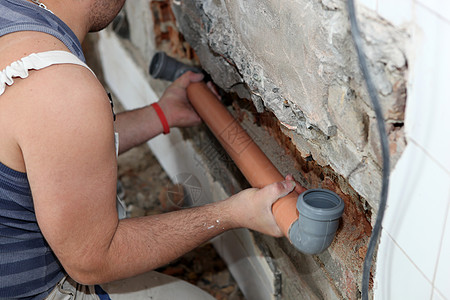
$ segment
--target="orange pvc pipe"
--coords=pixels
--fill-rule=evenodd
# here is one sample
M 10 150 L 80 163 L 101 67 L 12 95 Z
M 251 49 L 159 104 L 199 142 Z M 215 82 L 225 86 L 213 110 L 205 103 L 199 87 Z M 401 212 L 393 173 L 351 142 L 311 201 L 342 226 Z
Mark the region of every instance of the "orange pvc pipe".
M 272 183 L 283 181 L 284 177 L 276 168 L 263 152 L 217 98 L 203 82 L 189 84 L 187 91 L 187 95 L 192 105 L 203 120 L 215 135 L 249 182 L 253 187 L 260 188 Z M 298 218 L 298 212 L 296 206 L 298 195 L 294 190 L 293 192 L 275 202 L 272 207 L 272 211 L 278 225 L 286 237 L 290 238 L 288 234 L 291 226 Z

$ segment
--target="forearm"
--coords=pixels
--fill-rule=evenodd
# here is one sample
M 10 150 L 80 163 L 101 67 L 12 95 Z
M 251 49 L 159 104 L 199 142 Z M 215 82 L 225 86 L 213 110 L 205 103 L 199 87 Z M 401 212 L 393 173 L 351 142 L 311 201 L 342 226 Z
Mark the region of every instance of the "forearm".
M 79 283 L 88 284 L 98 284 L 132 276 L 154 269 L 167 263 L 217 235 L 234 228 L 246 228 L 274 236 L 283 236 L 276 223 L 271 211 L 271 207 L 276 200 L 292 191 L 295 186 L 293 181 L 287 180 L 272 184 L 261 189 L 247 189 L 225 200 L 200 207 L 182 210 L 170 213 L 118 221 L 112 206 L 105 212 L 105 216 L 100 220 L 92 209 L 84 213 L 89 222 L 84 219 L 81 223 L 78 217 L 69 222 L 65 221 L 66 227 L 72 227 L 69 239 L 64 232 L 51 240 L 54 250 L 68 274 Z
M 190 104 L 186 94 L 186 88 L 192 82 L 197 82 L 203 79 L 203 75 L 190 72 L 187 72 L 170 85 L 166 90 L 158 102 L 168 126 L 171 128 L 176 127 L 188 127 L 197 125 L 201 123 L 200 118 Z M 117 115 L 116 125 L 116 129 L 119 133 L 120 144 L 119 153 L 123 153 L 133 147 L 141 144 L 163 132 L 163 126 L 158 115 L 152 106 L 146 106 L 146 107 L 123 113 Z
M 223 201 L 200 207 L 183 210 L 165 214 L 121 220 L 118 225 L 115 233 L 105 253 L 97 252 L 97 258 L 103 262 L 92 270 L 87 270 L 78 280 L 91 284 L 107 282 L 136 275 L 151 270 L 168 263 L 214 237 L 230 229 L 239 227 L 233 217 L 231 205 L 232 201 Z
M 119 154 L 124 152 L 147 141 L 163 132 L 163 127 L 161 122 L 153 107 L 151 106 L 146 106 L 141 108 L 124 112 L 118 114 L 115 124 L 116 131 L 119 133 Z

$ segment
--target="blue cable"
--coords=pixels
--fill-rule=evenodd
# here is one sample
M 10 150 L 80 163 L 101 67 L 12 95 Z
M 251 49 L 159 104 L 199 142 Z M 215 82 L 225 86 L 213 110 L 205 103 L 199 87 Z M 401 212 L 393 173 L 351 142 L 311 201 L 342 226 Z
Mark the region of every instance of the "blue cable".
M 376 115 L 377 125 L 379 133 L 383 161 L 382 174 L 382 187 L 378 211 L 375 224 L 373 228 L 368 247 L 364 261 L 362 283 L 362 300 L 368 300 L 369 288 L 370 272 L 372 264 L 374 251 L 380 236 L 382 221 L 384 217 L 387 199 L 389 183 L 390 167 L 389 146 L 383 114 L 378 97 L 378 94 L 369 71 L 366 58 L 363 49 L 362 40 L 356 17 L 356 12 L 353 0 L 347 0 L 352 36 L 354 42 L 358 57 L 359 64 L 364 77 L 371 102 Z

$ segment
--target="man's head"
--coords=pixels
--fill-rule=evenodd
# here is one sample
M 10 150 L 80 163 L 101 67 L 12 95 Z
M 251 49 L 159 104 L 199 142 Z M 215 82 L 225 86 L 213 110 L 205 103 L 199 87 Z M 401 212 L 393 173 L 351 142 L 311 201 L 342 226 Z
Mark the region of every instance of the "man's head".
M 93 0 L 89 2 L 91 2 L 89 16 L 90 26 L 89 31 L 93 32 L 98 31 L 106 27 L 115 17 L 119 12 L 123 6 L 126 0 Z

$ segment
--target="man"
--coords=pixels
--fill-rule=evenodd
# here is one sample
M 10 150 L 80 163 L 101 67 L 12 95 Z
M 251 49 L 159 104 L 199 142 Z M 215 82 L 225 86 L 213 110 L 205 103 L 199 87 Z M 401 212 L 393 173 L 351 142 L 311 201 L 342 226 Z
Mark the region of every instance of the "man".
M 125 0 L 42 0 L 1 0 L 0 6 L 0 76 L 0 253 L 0 298 L 52 299 L 69 288 L 68 294 L 84 295 L 104 293 L 98 285 L 142 274 L 167 263 L 217 235 L 234 228 L 244 227 L 274 236 L 282 235 L 271 213 L 272 203 L 293 190 L 295 184 L 290 176 L 283 183 L 276 183 L 261 189 L 247 189 L 221 202 L 156 216 L 119 220 L 116 205 L 117 166 L 114 133 L 118 132 L 120 139 L 118 152 L 122 153 L 164 132 L 163 124 L 153 105 L 119 114 L 114 122 L 108 97 L 98 80 L 84 64 L 80 44 L 89 31 L 97 31 L 108 25 L 123 6 Z M 202 75 L 188 72 L 169 87 L 159 101 L 159 106 L 170 127 L 192 126 L 200 123 L 200 119 L 188 102 L 185 89 L 190 83 L 202 80 Z

